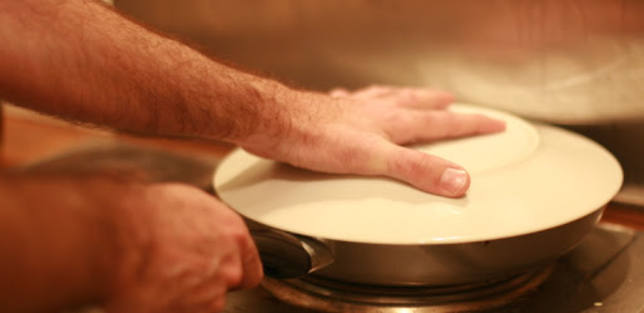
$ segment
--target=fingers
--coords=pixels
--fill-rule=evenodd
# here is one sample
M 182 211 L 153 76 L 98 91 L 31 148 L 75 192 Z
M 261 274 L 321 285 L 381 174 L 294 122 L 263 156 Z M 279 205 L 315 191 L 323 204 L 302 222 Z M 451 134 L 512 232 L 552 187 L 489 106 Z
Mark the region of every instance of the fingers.
M 353 92 L 352 96 L 359 99 L 381 98 L 393 95 L 401 91 L 403 89 L 389 86 L 384 86 L 374 85 L 364 88 L 360 89 L 354 92 Z
M 401 113 L 407 117 L 399 119 L 406 121 L 403 123 L 398 123 L 391 125 L 383 125 L 392 140 L 399 144 L 405 144 L 426 141 L 430 141 L 476 135 L 500 132 L 505 130 L 505 122 L 487 117 L 479 114 L 463 114 L 444 111 L 432 111 L 426 112 L 411 111 Z
M 384 175 L 406 182 L 413 186 L 427 192 L 452 198 L 462 197 L 466 192 L 470 184 L 470 178 L 467 172 L 463 168 L 458 165 L 438 157 L 407 148 L 398 146 L 393 144 L 383 146 L 381 153 L 385 158 L 385 170 Z
M 446 92 L 431 89 L 409 88 L 404 88 L 395 93 L 388 96 L 387 98 L 394 102 L 397 105 L 409 108 L 442 110 L 446 108 L 454 101 L 454 97 L 450 94 Z
M 242 279 L 239 285 L 239 288 L 252 288 L 258 286 L 263 277 L 263 270 L 257 249 L 247 230 L 246 229 L 246 234 L 243 239 L 241 254 L 242 269 L 243 269 Z
M 224 274 L 227 287 L 232 290 L 250 288 L 257 286 L 261 281 L 263 277 L 263 271 L 258 252 L 250 234 L 244 223 L 240 219 L 231 224 L 231 229 L 228 236 L 233 240 L 232 244 L 235 246 L 233 254 L 228 255 L 227 259 L 222 261 L 220 266 L 222 266 L 221 270 Z
M 443 91 L 426 88 L 404 88 L 385 86 L 379 86 L 375 85 L 352 92 L 342 88 L 333 89 L 329 94 L 333 97 L 348 97 L 360 100 L 377 100 L 403 107 L 423 109 L 445 109 L 454 101 L 454 97 L 450 94 Z
M 380 151 L 374 152 L 384 157 L 384 175 L 406 182 L 420 189 L 431 193 L 449 197 L 462 197 L 470 186 L 470 175 L 460 166 L 444 159 L 418 151 L 396 145 L 406 143 L 459 137 L 497 132 L 505 130 L 505 123 L 479 114 L 462 114 L 445 111 L 409 111 L 400 113 L 404 117 L 390 120 L 395 122 L 384 126 L 393 142 L 381 145 Z

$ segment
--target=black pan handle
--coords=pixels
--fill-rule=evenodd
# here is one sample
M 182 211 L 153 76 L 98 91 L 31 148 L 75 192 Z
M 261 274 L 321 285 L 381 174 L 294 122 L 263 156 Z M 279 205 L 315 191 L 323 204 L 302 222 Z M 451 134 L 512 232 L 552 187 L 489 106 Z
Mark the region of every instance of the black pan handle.
M 334 259 L 330 249 L 322 242 L 313 238 L 290 234 L 286 232 L 258 224 L 249 224 L 249 229 L 257 247 L 264 269 L 265 276 L 281 279 L 295 278 L 303 276 L 325 267 L 333 262 Z

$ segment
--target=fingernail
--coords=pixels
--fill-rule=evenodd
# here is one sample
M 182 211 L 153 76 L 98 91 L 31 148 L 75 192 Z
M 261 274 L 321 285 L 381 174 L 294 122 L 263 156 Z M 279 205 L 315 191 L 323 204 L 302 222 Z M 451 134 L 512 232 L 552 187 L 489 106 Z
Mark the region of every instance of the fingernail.
M 461 169 L 451 168 L 446 168 L 440 178 L 440 183 L 441 189 L 445 190 L 453 195 L 458 195 L 462 194 L 467 183 L 467 172 Z

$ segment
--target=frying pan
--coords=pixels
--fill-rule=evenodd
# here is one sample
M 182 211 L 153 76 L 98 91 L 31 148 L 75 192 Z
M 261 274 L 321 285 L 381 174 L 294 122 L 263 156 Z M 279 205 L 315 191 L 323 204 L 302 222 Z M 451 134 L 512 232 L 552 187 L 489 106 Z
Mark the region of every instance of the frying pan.
M 547 264 L 573 248 L 597 223 L 605 206 L 620 188 L 623 174 L 617 160 L 601 146 L 577 134 L 555 127 L 529 123 L 509 114 L 493 110 L 457 105 L 451 110 L 484 114 L 505 120 L 508 126 L 505 133 L 454 140 L 414 147 L 422 151 L 438 155 L 459 163 L 469 170 L 472 181 L 467 195 L 461 199 L 450 199 L 424 193 L 402 183 L 384 178 L 324 174 L 311 172 L 257 157 L 240 149 L 233 152 L 221 162 L 214 176 L 215 191 L 222 200 L 246 218 L 268 276 L 290 278 L 306 275 L 352 283 L 389 286 L 448 285 L 472 283 L 500 279 Z

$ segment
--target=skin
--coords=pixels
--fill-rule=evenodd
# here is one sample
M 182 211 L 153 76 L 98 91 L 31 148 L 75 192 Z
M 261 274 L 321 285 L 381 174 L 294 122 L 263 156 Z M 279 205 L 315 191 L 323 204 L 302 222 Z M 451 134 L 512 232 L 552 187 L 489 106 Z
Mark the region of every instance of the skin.
M 457 164 L 401 146 L 406 144 L 503 131 L 504 123 L 478 115 L 455 114 L 445 110 L 453 98 L 447 93 L 435 90 L 378 86 L 353 92 L 337 89 L 329 95 L 299 90 L 222 65 L 186 45 L 143 28 L 97 2 L 86 0 L 0 0 L 0 96 L 18 105 L 71 120 L 137 133 L 227 141 L 261 156 L 318 171 L 391 177 L 430 193 L 453 197 L 464 196 L 470 182 L 466 171 Z M 217 200 L 192 187 L 173 184 L 153 184 L 102 177 L 68 177 L 1 174 L 0 179 L 0 278 L 0 302 L 0 312 L 43 312 L 85 303 L 103 303 L 109 312 L 218 312 L 224 306 L 226 290 L 257 286 L 262 274 L 257 252 L 241 219 Z
M 89 304 L 103 304 L 109 312 L 218 312 L 224 307 L 226 290 L 256 286 L 262 277 L 262 268 L 253 242 L 239 216 L 204 192 L 188 186 L 177 184 L 144 184 L 124 178 L 107 178 L 103 176 L 72 177 L 49 174 L 11 177 L 0 181 L 0 217 L 3 227 L 0 231 L 0 249 L 2 253 L 0 289 L 2 293 L 0 307 L 1 312 L 54 312 Z

